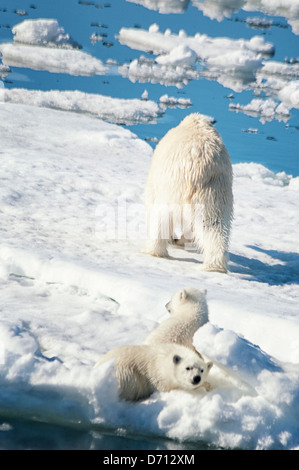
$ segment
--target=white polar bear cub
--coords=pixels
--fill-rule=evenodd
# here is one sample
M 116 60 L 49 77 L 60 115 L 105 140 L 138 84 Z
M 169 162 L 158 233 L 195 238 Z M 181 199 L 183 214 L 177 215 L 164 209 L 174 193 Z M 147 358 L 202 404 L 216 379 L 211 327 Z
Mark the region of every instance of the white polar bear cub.
M 166 305 L 167 309 L 172 316 L 164 321 L 148 335 L 144 342 L 146 344 L 171 343 L 181 344 L 189 348 L 193 348 L 193 337 L 196 331 L 202 326 L 209 321 L 208 305 L 206 299 L 206 289 L 198 289 L 191 287 L 185 287 L 177 291 Z
M 205 362 L 200 355 L 193 351 L 180 345 L 170 344 L 163 344 L 159 345 L 139 345 L 121 346 L 110 351 L 102 357 L 96 365 L 99 365 L 108 360 L 115 359 L 116 375 L 119 386 L 119 397 L 128 400 L 135 401 L 149 397 L 154 391 L 167 392 L 177 389 L 188 391 L 196 391 L 201 385 L 209 391 L 210 385 L 205 381 L 209 371 L 213 364 L 212 362 Z
M 163 258 L 168 256 L 167 243 L 177 238 L 194 243 L 197 249 L 202 249 L 204 257 L 203 269 L 207 271 L 227 272 L 229 239 L 233 210 L 232 177 L 232 167 L 230 157 L 219 134 L 205 116 L 193 112 L 185 118 L 178 126 L 168 131 L 155 148 L 145 188 L 145 198 L 147 225 L 147 243 L 142 252 Z

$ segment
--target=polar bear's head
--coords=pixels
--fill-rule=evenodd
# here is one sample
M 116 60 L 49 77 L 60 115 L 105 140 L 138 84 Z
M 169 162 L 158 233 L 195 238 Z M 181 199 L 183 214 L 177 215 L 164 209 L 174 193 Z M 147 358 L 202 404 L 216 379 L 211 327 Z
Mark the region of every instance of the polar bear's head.
M 175 379 L 179 388 L 190 391 L 194 390 L 201 386 L 206 380 L 208 374 L 214 362 L 205 362 L 201 357 L 201 356 L 190 350 L 190 353 L 178 354 L 174 354 L 172 359 L 173 361 L 173 371 Z
M 180 289 L 174 294 L 169 302 L 165 306 L 169 313 L 173 315 L 180 314 L 184 312 L 194 308 L 198 310 L 203 307 L 206 312 L 207 308 L 206 298 L 207 290 L 205 289 L 198 289 L 191 287 L 186 287 Z

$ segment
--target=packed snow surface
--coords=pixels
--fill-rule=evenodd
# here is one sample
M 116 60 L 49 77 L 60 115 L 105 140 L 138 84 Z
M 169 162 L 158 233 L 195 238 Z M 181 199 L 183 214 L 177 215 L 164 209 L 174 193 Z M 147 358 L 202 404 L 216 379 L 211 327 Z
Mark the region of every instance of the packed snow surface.
M 275 174 L 259 164 L 237 164 L 233 166 L 235 211 L 230 250 L 229 275 L 201 272 L 201 254 L 172 247 L 170 259 L 153 258 L 140 253 L 145 236 L 143 192 L 153 150 L 128 130 L 82 114 L 4 102 L 0 107 L 1 162 L 0 177 L 1 216 L 0 277 L 1 281 L 0 332 L 0 410 L 2 415 L 23 417 L 68 425 L 81 425 L 189 441 L 204 441 L 228 448 L 257 449 L 293 449 L 299 447 L 299 395 L 298 236 L 299 220 L 298 179 L 284 173 Z M 129 403 L 118 399 L 113 363 L 94 368 L 99 356 L 115 346 L 140 343 L 167 313 L 164 305 L 178 288 L 189 285 L 207 289 L 210 321 L 195 334 L 194 342 L 201 353 L 215 362 L 210 374 L 213 391 L 191 394 L 181 391 L 153 394 L 149 399 L 136 403 Z

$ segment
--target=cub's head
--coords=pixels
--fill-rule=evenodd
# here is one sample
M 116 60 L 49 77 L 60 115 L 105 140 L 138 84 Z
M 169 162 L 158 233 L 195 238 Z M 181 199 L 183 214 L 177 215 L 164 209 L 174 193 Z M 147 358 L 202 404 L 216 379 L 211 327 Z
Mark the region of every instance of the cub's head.
M 172 358 L 173 364 L 174 375 L 178 386 L 182 389 L 190 391 L 194 390 L 201 386 L 206 380 L 209 372 L 214 362 L 205 362 L 201 357 L 201 356 L 188 349 L 186 353 L 184 350 L 183 354 L 179 353 L 175 353 Z
M 206 299 L 207 289 L 198 289 L 191 287 L 186 287 L 180 289 L 173 295 L 171 299 L 165 306 L 169 313 L 173 315 L 178 314 L 191 307 L 198 307 L 203 304 L 207 305 L 206 304 Z

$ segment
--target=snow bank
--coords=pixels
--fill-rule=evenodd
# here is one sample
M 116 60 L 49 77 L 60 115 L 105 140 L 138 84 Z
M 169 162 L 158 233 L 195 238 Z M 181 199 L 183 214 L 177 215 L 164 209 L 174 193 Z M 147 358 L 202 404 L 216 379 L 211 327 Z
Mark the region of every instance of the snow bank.
M 163 112 L 155 102 L 149 100 L 129 99 L 119 99 L 97 94 L 91 94 L 79 91 L 65 91 L 53 90 L 49 91 L 31 90 L 17 88 L 13 89 L 5 89 L 3 98 L 7 102 L 23 104 L 28 104 L 33 106 L 44 107 L 89 114 L 110 122 L 120 124 L 153 123 Z
M 261 165 L 249 164 L 234 165 L 235 218 L 232 235 L 230 273 L 225 275 L 200 271 L 201 255 L 171 248 L 172 259 L 157 259 L 140 253 L 144 235 L 143 191 L 152 153 L 151 147 L 127 130 L 84 115 L 39 108 L 33 114 L 30 106 L 3 103 L 0 107 L 1 152 L 4 156 L 0 170 L 1 226 L 0 266 L 1 278 L 0 363 L 0 411 L 6 414 L 68 425 L 102 427 L 143 435 L 160 436 L 187 441 L 204 440 L 217 446 L 247 449 L 292 449 L 299 446 L 298 379 L 299 348 L 298 299 L 298 181 L 289 175 L 273 173 Z M 212 392 L 193 395 L 178 391 L 155 395 L 139 403 L 128 403 L 118 399 L 113 363 L 93 368 L 99 356 L 116 345 L 142 342 L 151 329 L 167 314 L 164 305 L 176 289 L 186 284 L 207 288 L 211 322 L 196 333 L 195 343 L 203 354 L 213 359 L 215 363 L 211 371 Z
M 36 20 L 26 20 L 13 27 L 14 38 L 14 42 L 0 44 L 0 51 L 2 54 L 2 60 L 4 64 L 9 66 L 26 67 L 36 70 L 44 70 L 55 73 L 67 73 L 73 75 L 84 75 L 88 76 L 105 74 L 108 69 L 100 60 L 84 52 L 77 49 L 78 45 L 75 41 L 70 38 L 58 24 L 56 20 L 49 20 L 40 19 Z

